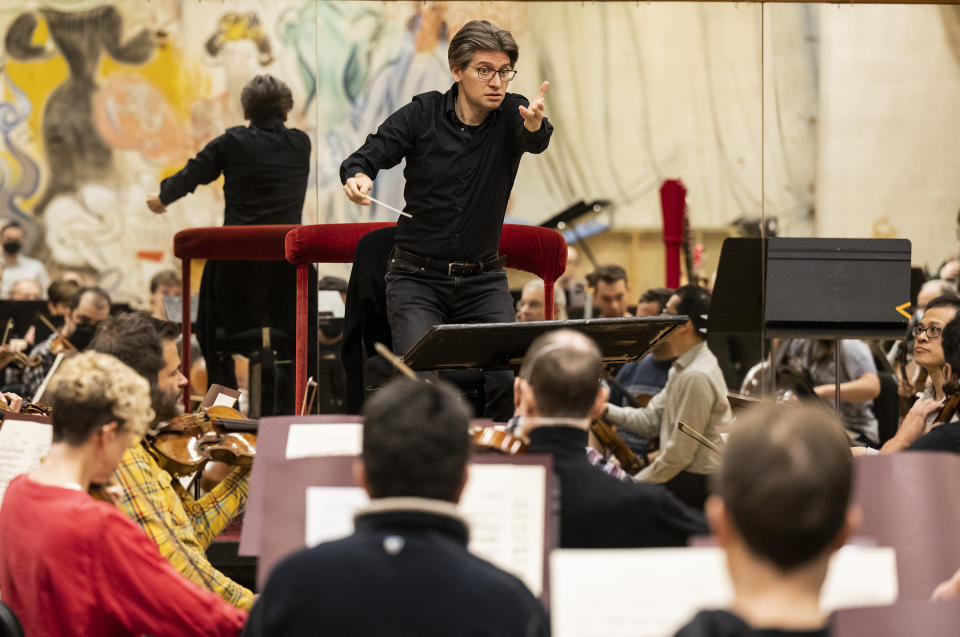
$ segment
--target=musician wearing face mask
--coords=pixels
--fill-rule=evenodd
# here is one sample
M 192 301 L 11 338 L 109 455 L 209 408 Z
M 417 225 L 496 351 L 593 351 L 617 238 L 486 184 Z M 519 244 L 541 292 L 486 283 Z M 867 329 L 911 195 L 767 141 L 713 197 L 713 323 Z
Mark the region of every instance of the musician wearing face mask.
M 41 385 L 55 362 L 58 354 L 74 350 L 83 352 L 93 338 L 98 325 L 109 317 L 111 304 L 111 300 L 107 292 L 97 287 L 81 288 L 70 304 L 70 311 L 65 318 L 63 327 L 60 331 L 59 335 L 55 333 L 31 350 L 30 357 L 40 355 L 41 361 L 38 365 L 26 368 L 23 375 L 24 391 L 25 396 L 33 396 Z
M 0 285 L 0 298 L 9 298 L 16 282 L 25 279 L 34 280 L 42 290 L 49 285 L 50 279 L 45 267 L 41 261 L 22 254 L 25 234 L 21 224 L 11 220 L 0 229 L 0 246 L 2 246 L 2 268 L 3 276 Z

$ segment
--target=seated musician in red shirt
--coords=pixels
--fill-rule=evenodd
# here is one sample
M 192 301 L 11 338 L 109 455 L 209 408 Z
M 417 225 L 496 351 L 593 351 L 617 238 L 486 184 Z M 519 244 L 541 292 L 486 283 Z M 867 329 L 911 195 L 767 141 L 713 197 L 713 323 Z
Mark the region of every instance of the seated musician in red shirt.
M 124 451 L 141 437 L 152 417 L 148 383 L 120 361 L 104 353 L 84 352 L 65 361 L 53 380 L 53 444 L 43 464 L 28 474 L 15 478 L 7 488 L 0 513 L 0 597 L 17 615 L 27 635 L 59 636 L 92 635 L 103 637 L 149 634 L 158 637 L 238 635 L 247 615 L 210 592 L 201 589 L 176 571 L 139 527 L 114 506 L 94 500 L 87 492 L 91 485 L 106 484 Z

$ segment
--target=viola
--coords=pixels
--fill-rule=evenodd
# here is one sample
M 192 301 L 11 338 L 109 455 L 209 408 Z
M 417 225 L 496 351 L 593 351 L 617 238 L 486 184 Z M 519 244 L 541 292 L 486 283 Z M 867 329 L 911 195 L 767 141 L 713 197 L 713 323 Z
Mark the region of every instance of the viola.
M 645 466 L 640 459 L 623 441 L 616 432 L 613 427 L 601 418 L 591 423 L 590 429 L 597 439 L 617 460 L 622 468 L 631 475 L 635 475 Z
M 201 469 L 208 460 L 220 461 L 234 466 L 247 467 L 251 465 L 256 452 L 256 432 L 259 421 L 248 419 L 231 407 L 213 406 L 192 414 L 186 414 L 162 424 L 146 438 L 157 453 L 164 469 L 176 475 L 189 475 Z
M 470 431 L 474 446 L 480 451 L 493 451 L 508 455 L 522 454 L 526 452 L 526 443 L 519 437 L 504 429 L 491 426 L 490 427 L 474 426 Z
M 944 394 L 948 397 L 938 414 L 934 422 L 941 423 L 946 423 L 952 420 L 957 411 L 960 406 L 960 388 L 955 381 L 950 380 L 944 383 L 943 388 Z

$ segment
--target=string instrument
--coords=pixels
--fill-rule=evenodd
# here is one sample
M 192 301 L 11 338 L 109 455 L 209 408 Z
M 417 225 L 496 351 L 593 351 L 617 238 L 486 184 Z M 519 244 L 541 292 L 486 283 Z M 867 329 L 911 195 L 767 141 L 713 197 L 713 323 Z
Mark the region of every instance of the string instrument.
M 938 413 L 934 422 L 941 423 L 946 423 L 951 421 L 955 415 L 960 404 L 960 388 L 955 381 L 950 380 L 944 383 L 943 390 L 947 397 L 945 403 Z
M 25 401 L 21 405 L 20 409 L 17 413 L 44 416 L 51 416 L 53 411 L 51 407 L 49 407 Z M 0 402 L 0 418 L 2 418 L 5 413 L 15 413 L 10 410 L 9 406 Z
M 508 455 L 513 455 L 526 453 L 526 444 L 523 439 L 504 429 L 492 426 L 486 427 L 473 425 L 469 430 L 473 444 L 479 451 L 493 451 Z
M 201 469 L 207 461 L 218 461 L 235 466 L 247 467 L 251 465 L 256 452 L 256 432 L 258 421 L 246 418 L 232 407 L 214 406 L 203 409 L 196 413 L 182 415 L 160 426 L 148 435 L 147 441 L 157 453 L 164 469 L 175 475 L 189 475 Z
M 4 348 L 7 344 L 10 332 L 14 324 L 13 318 L 9 318 L 7 322 L 2 339 L 0 342 L 0 351 L 0 369 L 11 363 L 17 363 L 24 367 L 34 367 L 38 365 L 42 362 L 42 357 L 38 354 L 31 356 L 27 356 L 23 351 L 15 351 L 8 348 Z
M 615 457 L 622 468 L 631 475 L 637 474 L 646 465 L 640 459 L 622 440 L 610 424 L 600 418 L 591 423 L 590 430 L 602 445 Z

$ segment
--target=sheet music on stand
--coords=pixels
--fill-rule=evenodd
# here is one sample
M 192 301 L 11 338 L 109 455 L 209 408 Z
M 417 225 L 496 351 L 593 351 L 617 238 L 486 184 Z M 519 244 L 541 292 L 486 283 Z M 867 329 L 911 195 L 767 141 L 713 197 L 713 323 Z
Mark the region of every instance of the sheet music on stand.
M 46 423 L 38 422 L 36 418 L 21 419 L 18 414 L 7 414 L 0 429 L 0 506 L 2 506 L 3 496 L 8 485 L 13 478 L 29 471 L 38 465 L 48 452 L 52 443 L 52 426 Z
M 728 607 L 734 597 L 722 549 L 715 547 L 685 548 L 601 550 L 555 550 L 551 556 L 552 634 L 556 637 L 670 637 L 700 610 Z M 821 596 L 821 605 L 825 610 L 890 604 L 898 595 L 896 555 L 891 547 L 870 547 L 847 545 L 832 558 Z M 603 584 L 598 586 L 598 574 L 602 574 Z
M 546 568 L 552 528 L 548 496 L 552 487 L 552 462 L 549 456 L 477 456 L 471 462 L 470 477 L 459 506 L 460 512 L 471 528 L 470 551 L 521 578 L 535 595 L 547 595 Z M 264 473 L 272 483 L 283 483 L 286 491 L 263 501 L 262 517 L 272 521 L 270 533 L 260 535 L 260 564 L 258 578 L 262 586 L 275 563 L 294 550 L 347 535 L 353 531 L 353 514 L 369 502 L 364 491 L 353 482 L 352 466 L 356 458 L 328 456 L 289 460 L 272 458 L 264 462 Z

